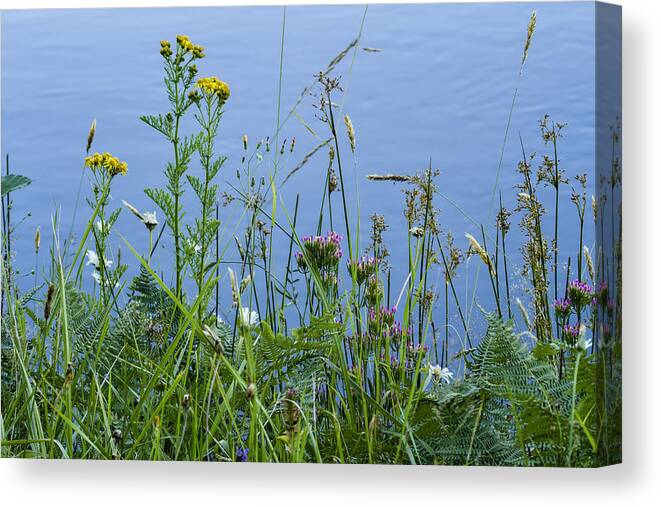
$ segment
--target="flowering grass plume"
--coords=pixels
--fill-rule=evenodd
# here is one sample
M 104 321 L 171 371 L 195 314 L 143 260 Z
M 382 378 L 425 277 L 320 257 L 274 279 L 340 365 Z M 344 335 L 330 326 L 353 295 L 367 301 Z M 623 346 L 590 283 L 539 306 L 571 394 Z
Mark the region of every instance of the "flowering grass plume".
M 477 254 L 488 268 L 492 275 L 495 275 L 494 269 L 491 260 L 488 255 L 486 251 L 478 241 L 469 233 L 465 233 L 465 237 L 468 239 L 470 247 L 470 251 Z

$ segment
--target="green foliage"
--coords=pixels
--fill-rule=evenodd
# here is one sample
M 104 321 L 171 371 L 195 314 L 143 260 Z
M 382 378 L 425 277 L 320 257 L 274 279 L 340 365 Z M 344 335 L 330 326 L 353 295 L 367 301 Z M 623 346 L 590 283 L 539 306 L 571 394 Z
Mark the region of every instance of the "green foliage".
M 1 194 L 3 197 L 9 193 L 18 190 L 27 186 L 32 183 L 31 179 L 25 176 L 16 174 L 10 174 L 8 175 L 2 176 L 0 185 L 1 189 Z

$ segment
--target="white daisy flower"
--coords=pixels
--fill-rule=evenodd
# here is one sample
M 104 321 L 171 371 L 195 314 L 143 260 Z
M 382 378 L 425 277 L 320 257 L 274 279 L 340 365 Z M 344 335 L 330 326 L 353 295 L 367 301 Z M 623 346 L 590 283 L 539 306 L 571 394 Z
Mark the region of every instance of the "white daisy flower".
M 91 250 L 87 250 L 86 254 L 87 260 L 86 266 L 87 265 L 92 265 L 96 268 L 98 268 L 99 264 L 99 260 L 97 255 L 95 251 Z
M 256 311 L 252 311 L 248 308 L 241 307 L 239 313 L 239 317 L 242 323 L 247 326 L 251 327 L 256 326 L 259 322 L 259 316 Z
M 585 338 L 585 334 L 583 332 L 579 338 L 576 343 L 576 346 L 578 350 L 584 353 L 585 353 L 589 350 L 592 345 L 592 341 L 591 339 L 587 339 Z
M 444 382 L 449 384 L 453 377 L 453 373 L 446 367 L 442 367 L 439 365 L 433 365 L 429 364 L 429 372 L 432 378 L 435 383 L 439 383 Z
M 149 231 L 153 230 L 158 224 L 155 212 L 141 212 L 136 208 L 126 201 L 122 200 L 123 205 L 130 211 L 146 226 Z

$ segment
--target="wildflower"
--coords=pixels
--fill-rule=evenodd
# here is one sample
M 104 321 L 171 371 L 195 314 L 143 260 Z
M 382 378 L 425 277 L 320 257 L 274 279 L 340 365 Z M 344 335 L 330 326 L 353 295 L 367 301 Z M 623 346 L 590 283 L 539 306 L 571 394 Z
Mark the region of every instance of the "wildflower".
M 248 460 L 248 456 L 249 448 L 247 448 L 237 447 L 236 456 L 236 461 L 239 462 L 247 462 Z
M 91 265 L 97 270 L 101 269 L 99 267 L 100 261 L 98 256 L 95 251 L 91 250 L 87 250 L 86 254 L 87 260 L 86 265 Z M 104 263 L 106 268 L 110 267 L 114 263 L 110 260 L 105 258 Z
M 204 47 L 194 44 L 190 41 L 189 37 L 185 35 L 178 35 L 176 39 L 179 46 L 183 49 L 185 53 L 191 53 L 194 58 L 202 58 L 205 56 L 203 52 L 204 51 Z
M 571 342 L 575 342 L 578 337 L 579 337 L 581 333 L 582 328 L 579 324 L 573 325 L 569 324 L 565 324 L 563 328 L 563 332 L 566 339 Z
M 378 260 L 373 257 L 364 256 L 357 260 L 352 260 L 347 262 L 347 269 L 352 276 L 355 271 L 357 284 L 361 285 L 378 271 Z
M 586 283 L 578 280 L 574 280 L 569 283 L 567 291 L 569 299 L 574 307 L 578 309 L 589 304 L 592 299 L 592 288 Z
M 160 54 L 165 58 L 169 58 L 172 54 L 171 46 L 170 42 L 166 40 L 162 40 L 160 43 L 161 48 L 160 50 Z
M 299 267 L 303 270 L 308 268 L 306 261 L 306 257 L 313 267 L 325 274 L 329 274 L 336 269 L 343 254 L 341 247 L 341 243 L 342 237 L 334 231 L 329 231 L 326 236 L 302 236 L 302 246 L 305 251 L 305 255 L 301 252 L 294 254 Z
M 151 232 L 158 224 L 155 212 L 146 212 L 142 213 L 129 203 L 123 200 L 122 201 L 123 205 L 137 217 L 146 227 Z
M 209 95 L 215 95 L 224 103 L 229 98 L 230 94 L 230 90 L 228 84 L 213 76 L 211 77 L 200 78 L 197 83 L 198 87 L 205 93 Z
M 121 161 L 116 157 L 112 156 L 110 153 L 104 152 L 103 154 L 99 153 L 95 153 L 94 155 L 85 157 L 85 166 L 94 171 L 102 169 L 106 170 L 111 176 L 122 175 L 126 175 L 128 167 L 126 161 Z
M 429 349 L 427 345 L 418 344 L 413 346 L 410 342 L 407 347 L 407 351 L 411 359 L 416 359 L 419 355 L 423 356 L 426 355 Z
M 189 408 L 191 403 L 191 399 L 190 394 L 186 393 L 187 394 L 184 394 L 182 401 L 182 405 L 184 409 L 188 409 Z
M 153 230 L 158 224 L 158 223 L 155 212 L 144 212 L 143 214 L 143 218 L 144 218 L 143 222 L 145 225 L 149 230 Z
M 559 320 L 565 320 L 570 315 L 571 311 L 571 301 L 565 298 L 561 298 L 556 300 L 553 304 L 554 309 L 556 316 Z
M 592 340 L 590 339 L 586 339 L 584 335 L 583 336 L 582 334 L 576 343 L 576 347 L 577 351 L 581 352 L 586 353 L 588 350 L 592 345 Z
M 99 233 L 103 234 L 104 225 L 103 223 L 100 219 L 95 222 L 95 227 Z
M 248 327 L 252 327 L 256 326 L 259 322 L 259 316 L 257 312 L 248 308 L 242 307 L 239 311 L 239 319 L 242 324 Z
M 355 133 L 353 125 L 351 120 L 348 114 L 345 114 L 344 118 L 344 122 L 347 130 L 347 133 L 350 144 L 351 149 L 354 154 L 355 152 L 356 145 L 355 138 Z
M 366 286 L 365 293 L 365 297 L 367 302 L 372 305 L 376 305 L 383 298 L 384 292 L 383 285 L 377 276 L 373 276 L 368 279 Z
M 247 386 L 246 391 L 246 397 L 248 401 L 250 401 L 254 398 L 256 391 L 256 385 L 253 383 L 251 383 Z
M 453 377 L 453 373 L 446 367 L 442 367 L 439 365 L 433 365 L 429 364 L 429 372 L 431 376 L 433 381 L 438 384 L 444 382 L 449 384 Z
M 424 235 L 424 231 L 422 228 L 418 227 L 412 227 L 409 231 L 413 237 L 419 238 L 423 236 Z
M 380 335 L 384 326 L 388 335 L 395 338 L 401 336 L 401 324 L 395 321 L 396 307 L 388 308 L 383 306 L 377 310 L 373 308 L 369 308 L 368 313 L 368 329 L 372 335 Z
M 202 96 L 200 94 L 197 90 L 191 90 L 188 94 L 188 98 L 191 102 L 196 103 L 197 103 L 201 100 Z

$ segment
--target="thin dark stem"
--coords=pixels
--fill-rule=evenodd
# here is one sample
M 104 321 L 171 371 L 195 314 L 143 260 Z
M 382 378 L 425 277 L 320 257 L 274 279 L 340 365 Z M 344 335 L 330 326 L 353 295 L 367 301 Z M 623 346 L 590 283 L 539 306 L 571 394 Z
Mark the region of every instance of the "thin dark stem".
M 335 143 L 336 153 L 336 157 L 338 168 L 344 215 L 348 246 L 349 254 L 349 259 L 353 260 L 351 236 L 349 224 L 343 175 L 338 137 L 334 120 L 333 110 L 330 93 L 327 93 L 330 124 L 332 133 Z

